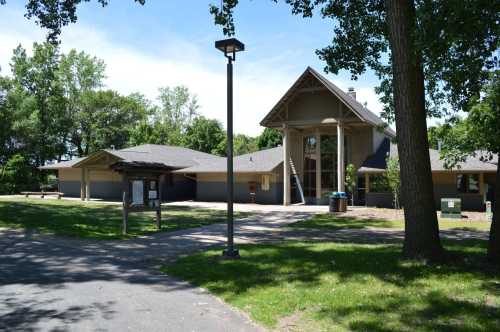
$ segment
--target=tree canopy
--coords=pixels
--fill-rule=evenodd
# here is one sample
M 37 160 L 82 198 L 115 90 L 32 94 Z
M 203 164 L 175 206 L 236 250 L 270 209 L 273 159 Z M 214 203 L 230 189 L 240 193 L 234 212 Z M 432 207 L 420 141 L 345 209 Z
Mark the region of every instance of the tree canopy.
M 48 30 L 47 41 L 53 44 L 57 44 L 62 27 L 66 26 L 77 21 L 77 7 L 83 2 L 89 2 L 92 0 L 27 0 L 25 17 L 29 19 L 35 19 L 35 21 L 39 26 Z M 103 7 L 108 6 L 109 0 L 95 0 Z M 146 0 L 134 0 L 134 2 L 144 5 Z M 0 0 L 0 5 L 5 5 L 8 0 Z

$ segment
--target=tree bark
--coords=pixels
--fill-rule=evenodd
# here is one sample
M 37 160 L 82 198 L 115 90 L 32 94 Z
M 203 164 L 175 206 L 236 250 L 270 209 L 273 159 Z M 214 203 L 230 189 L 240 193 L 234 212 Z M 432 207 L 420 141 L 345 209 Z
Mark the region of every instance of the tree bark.
M 488 246 L 488 252 L 487 256 L 489 261 L 495 264 L 500 265 L 500 187 L 500 165 L 497 165 L 497 169 L 495 191 L 495 198 L 493 208 L 493 217 L 490 229 L 489 241 Z
M 423 71 L 420 61 L 420 53 L 415 46 L 414 36 L 416 32 L 415 11 L 413 0 L 386 0 L 387 23 L 391 48 L 393 77 L 393 88 L 401 182 L 401 192 L 405 218 L 405 235 L 403 251 L 404 256 L 408 258 L 422 258 L 432 260 L 442 260 L 444 253 L 440 240 L 438 224 L 434 199 L 432 176 L 430 164 L 429 150 L 426 121 L 424 78 Z

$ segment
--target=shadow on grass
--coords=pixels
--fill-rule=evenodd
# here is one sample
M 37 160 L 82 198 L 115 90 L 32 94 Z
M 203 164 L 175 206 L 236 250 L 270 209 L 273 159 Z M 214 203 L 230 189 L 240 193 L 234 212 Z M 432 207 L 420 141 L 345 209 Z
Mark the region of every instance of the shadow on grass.
M 243 259 L 235 261 L 224 261 L 219 258 L 219 252 L 212 251 L 180 259 L 177 263 L 164 267 L 164 272 L 179 277 L 204 288 L 249 312 L 253 318 L 268 326 L 275 326 L 279 319 L 291 315 L 299 308 L 315 308 L 311 314 L 313 318 L 326 326 L 339 326 L 345 329 L 377 331 L 410 330 L 493 331 L 500 326 L 500 299 L 498 294 L 499 270 L 488 266 L 483 261 L 485 241 L 472 241 L 466 242 L 449 242 L 448 249 L 452 252 L 462 254 L 466 259 L 447 265 L 428 265 L 422 262 L 409 262 L 400 259 L 401 246 L 397 245 L 366 245 L 331 243 L 286 243 L 271 245 L 247 245 L 239 247 Z
M 292 228 L 309 229 L 322 229 L 335 230 L 347 228 L 356 229 L 363 229 L 369 227 L 390 228 L 394 227 L 394 221 L 382 219 L 347 217 L 337 216 L 329 214 L 319 214 L 310 219 L 298 222 L 291 225 Z
M 154 223 L 155 219 L 154 212 L 131 213 L 129 217 L 129 236 L 121 236 L 122 218 L 121 206 L 90 203 L 80 203 L 61 201 L 28 201 L 24 202 L 0 201 L 0 227 L 5 227 L 29 229 L 36 229 L 40 231 L 60 235 L 84 238 L 109 239 L 120 239 L 158 232 Z M 162 231 L 171 231 L 202 226 L 225 221 L 225 213 L 221 211 L 175 206 L 168 206 L 162 210 Z

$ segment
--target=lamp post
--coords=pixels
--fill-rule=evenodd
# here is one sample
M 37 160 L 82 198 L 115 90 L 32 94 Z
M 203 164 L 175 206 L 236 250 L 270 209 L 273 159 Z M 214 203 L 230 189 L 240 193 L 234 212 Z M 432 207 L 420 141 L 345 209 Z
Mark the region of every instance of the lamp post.
M 233 61 L 235 61 L 236 52 L 244 51 L 244 44 L 234 38 L 220 40 L 215 42 L 215 47 L 224 53 L 225 57 L 228 59 L 227 68 L 227 249 L 223 251 L 223 257 L 228 258 L 239 258 L 239 251 L 234 248 L 234 228 L 233 209 L 234 187 L 233 164 Z

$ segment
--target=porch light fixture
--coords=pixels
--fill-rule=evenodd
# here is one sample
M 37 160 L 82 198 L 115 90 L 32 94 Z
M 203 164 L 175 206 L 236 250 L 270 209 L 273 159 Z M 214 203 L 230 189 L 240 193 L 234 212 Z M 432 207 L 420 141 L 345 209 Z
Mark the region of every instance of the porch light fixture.
M 235 61 L 237 52 L 244 51 L 245 48 L 243 43 L 234 38 L 220 40 L 215 42 L 215 48 L 223 52 L 225 57 L 228 59 L 227 68 L 227 249 L 223 251 L 223 257 L 232 259 L 239 258 L 239 251 L 234 248 L 234 216 L 233 209 L 234 187 L 233 162 L 233 67 L 232 63 Z

